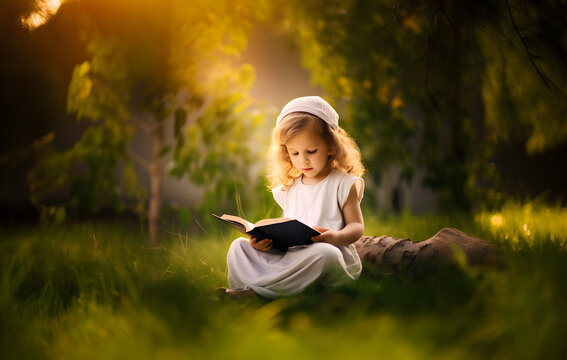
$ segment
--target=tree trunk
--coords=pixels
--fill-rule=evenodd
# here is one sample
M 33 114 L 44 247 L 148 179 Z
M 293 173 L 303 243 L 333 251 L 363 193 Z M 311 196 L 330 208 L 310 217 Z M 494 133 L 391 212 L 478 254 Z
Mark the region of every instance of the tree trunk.
M 159 241 L 162 194 L 162 180 L 163 176 L 162 171 L 162 167 L 160 153 L 163 146 L 163 128 L 162 124 L 156 120 L 151 131 L 152 145 L 152 154 L 151 163 L 149 164 L 150 186 L 148 217 L 148 221 L 150 237 L 150 246 L 157 246 Z
M 374 237 L 364 236 L 356 242 L 355 246 L 360 257 L 365 263 L 374 265 L 381 269 L 387 269 L 402 273 L 422 274 L 432 270 L 452 268 L 457 265 L 457 254 L 461 253 L 469 265 L 475 266 L 482 265 L 491 265 L 497 262 L 494 246 L 480 239 L 472 237 L 456 229 L 444 228 L 428 240 L 414 243 L 408 239 L 398 239 L 387 236 Z

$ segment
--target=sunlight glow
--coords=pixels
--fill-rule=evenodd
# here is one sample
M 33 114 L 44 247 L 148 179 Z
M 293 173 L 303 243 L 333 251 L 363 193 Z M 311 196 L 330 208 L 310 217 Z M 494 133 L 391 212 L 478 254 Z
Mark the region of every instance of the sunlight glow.
M 523 225 L 523 229 L 524 233 L 526 236 L 530 236 L 531 235 L 531 231 L 529 229 L 527 224 L 525 222 Z
M 496 214 L 492 216 L 490 221 L 493 227 L 499 227 L 503 225 L 504 219 L 502 215 L 500 214 Z
M 46 23 L 58 10 L 64 0 L 36 0 L 37 10 L 33 12 L 29 15 L 21 19 L 22 24 L 28 28 L 32 30 Z

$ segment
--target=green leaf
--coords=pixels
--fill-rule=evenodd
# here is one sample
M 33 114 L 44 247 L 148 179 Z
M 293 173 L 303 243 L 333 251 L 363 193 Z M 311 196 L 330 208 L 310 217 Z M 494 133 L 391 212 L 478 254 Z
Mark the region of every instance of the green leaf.
M 138 183 L 137 176 L 132 163 L 130 162 L 126 162 L 124 166 L 123 173 L 124 181 L 124 185 L 126 193 L 129 196 L 134 196 L 136 190 L 138 186 Z
M 173 145 L 169 144 L 165 146 L 160 150 L 159 157 L 163 157 L 169 153 L 172 148 L 172 146 Z

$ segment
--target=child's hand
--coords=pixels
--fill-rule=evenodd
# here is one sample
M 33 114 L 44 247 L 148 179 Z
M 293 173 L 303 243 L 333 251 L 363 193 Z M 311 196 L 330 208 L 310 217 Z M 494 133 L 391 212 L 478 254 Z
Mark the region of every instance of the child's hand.
M 339 235 L 337 231 L 331 230 L 326 228 L 314 227 L 317 231 L 321 232 L 321 234 L 316 236 L 314 236 L 310 239 L 314 242 L 325 242 L 329 243 L 334 244 L 336 239 L 338 239 Z
M 265 239 L 259 240 L 255 239 L 257 238 L 251 237 L 249 241 L 252 246 L 256 249 L 260 251 L 268 251 L 270 250 L 272 245 L 272 240 L 270 239 Z

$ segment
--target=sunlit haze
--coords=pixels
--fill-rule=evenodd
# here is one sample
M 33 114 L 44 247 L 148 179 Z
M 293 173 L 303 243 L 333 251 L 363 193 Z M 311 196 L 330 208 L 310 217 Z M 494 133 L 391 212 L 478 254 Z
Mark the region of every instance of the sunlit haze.
M 37 0 L 37 10 L 32 13 L 26 17 L 22 18 L 23 25 L 31 29 L 34 29 L 42 25 L 48 21 L 50 17 L 54 15 L 58 10 L 61 5 L 65 0 Z

